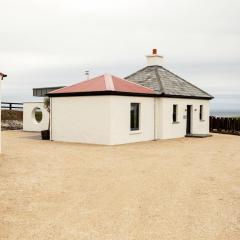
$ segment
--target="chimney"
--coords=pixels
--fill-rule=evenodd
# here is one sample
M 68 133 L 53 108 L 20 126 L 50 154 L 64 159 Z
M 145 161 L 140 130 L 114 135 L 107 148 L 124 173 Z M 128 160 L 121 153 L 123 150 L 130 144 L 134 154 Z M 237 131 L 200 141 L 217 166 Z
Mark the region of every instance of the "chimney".
M 157 53 L 157 49 L 153 49 L 152 51 L 152 55 L 148 55 L 146 56 L 147 60 L 147 66 L 155 66 L 153 65 L 162 66 L 163 64 L 163 56 L 158 55 Z

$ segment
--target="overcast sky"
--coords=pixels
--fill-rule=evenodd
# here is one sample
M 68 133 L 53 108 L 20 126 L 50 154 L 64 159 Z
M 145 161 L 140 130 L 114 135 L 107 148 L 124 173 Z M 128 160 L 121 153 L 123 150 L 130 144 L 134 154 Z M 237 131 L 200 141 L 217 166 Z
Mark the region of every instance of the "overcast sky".
M 0 0 L 0 71 L 9 74 L 2 83 L 2 100 L 19 102 L 39 99 L 33 98 L 31 89 L 35 87 L 56 86 L 67 85 L 85 80 L 84 71 L 89 69 L 91 78 L 97 74 L 108 73 L 124 77 L 145 66 L 146 62 L 145 55 L 149 54 L 152 48 L 157 48 L 160 54 L 164 56 L 164 66 L 170 70 L 207 91 L 216 97 L 212 104 L 212 109 L 240 110 L 240 0 L 123 0 L 119 1 L 109 0 L 71 0 Z

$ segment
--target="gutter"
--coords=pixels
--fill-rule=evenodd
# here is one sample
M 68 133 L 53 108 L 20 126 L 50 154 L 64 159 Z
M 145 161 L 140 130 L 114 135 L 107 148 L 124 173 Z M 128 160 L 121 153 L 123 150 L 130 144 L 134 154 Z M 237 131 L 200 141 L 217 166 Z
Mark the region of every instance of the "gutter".
M 79 92 L 61 93 L 50 93 L 46 94 L 46 96 L 51 97 L 63 97 L 70 96 L 89 96 L 108 95 L 129 96 L 151 97 L 157 97 L 176 98 L 195 99 L 199 99 L 210 100 L 214 98 L 212 97 L 205 97 L 195 96 L 177 95 L 170 95 L 162 93 L 161 94 L 153 93 L 138 93 L 128 92 L 110 91 L 94 91 L 90 92 Z

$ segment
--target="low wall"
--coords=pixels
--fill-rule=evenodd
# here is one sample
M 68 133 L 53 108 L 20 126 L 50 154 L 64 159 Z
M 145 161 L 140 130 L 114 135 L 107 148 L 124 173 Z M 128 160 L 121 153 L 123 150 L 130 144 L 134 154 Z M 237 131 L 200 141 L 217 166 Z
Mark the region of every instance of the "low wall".
M 23 112 L 19 110 L 20 111 L 16 110 L 8 110 L 2 109 L 1 112 L 1 120 L 14 120 L 23 121 Z
M 49 114 L 45 108 L 43 102 L 25 102 L 23 105 L 23 130 L 26 131 L 39 131 L 46 130 L 48 129 L 49 121 Z M 42 114 L 42 118 L 41 120 L 41 116 Z

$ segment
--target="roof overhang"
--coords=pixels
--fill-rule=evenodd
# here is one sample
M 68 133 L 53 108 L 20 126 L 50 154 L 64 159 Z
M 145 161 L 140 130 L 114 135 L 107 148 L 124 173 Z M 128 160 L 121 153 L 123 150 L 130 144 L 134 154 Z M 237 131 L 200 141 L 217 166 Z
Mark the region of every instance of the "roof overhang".
M 180 98 L 191 99 L 195 99 L 210 100 L 214 98 L 213 96 L 206 97 L 208 96 L 205 97 L 201 96 L 195 96 L 179 95 L 175 95 L 163 94 L 159 94 L 159 97 L 174 98 Z
M 58 86 L 56 87 L 49 87 L 35 88 L 31 89 L 33 90 L 33 96 L 40 97 L 45 97 L 47 94 L 48 93 L 50 92 L 64 87 L 65 86 Z
M 80 92 L 62 93 L 52 93 L 46 94 L 46 96 L 51 97 L 64 97 L 81 96 L 95 96 L 110 95 L 127 96 L 133 96 L 150 97 L 156 97 L 157 95 L 158 94 L 140 93 L 129 92 L 111 91 L 97 91 L 93 92 L 94 91 L 90 92 Z
M 83 96 L 96 96 L 111 95 L 126 96 L 130 96 L 149 97 L 155 97 L 174 98 L 178 98 L 193 99 L 197 99 L 210 100 L 214 97 L 203 97 L 193 96 L 175 95 L 157 94 L 140 93 L 128 92 L 110 91 L 97 91 L 93 92 L 83 92 L 59 93 L 50 93 L 46 94 L 46 96 L 51 97 L 64 97 Z

